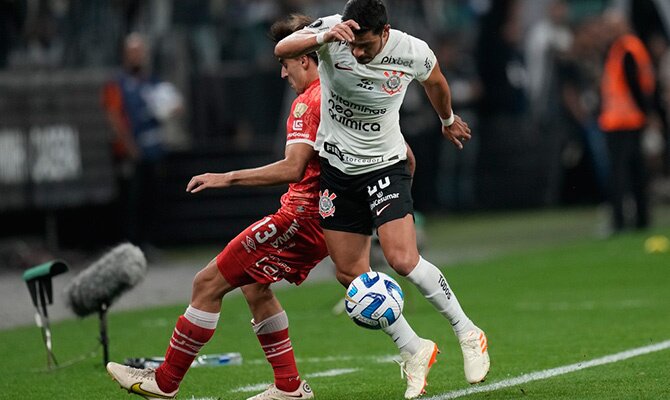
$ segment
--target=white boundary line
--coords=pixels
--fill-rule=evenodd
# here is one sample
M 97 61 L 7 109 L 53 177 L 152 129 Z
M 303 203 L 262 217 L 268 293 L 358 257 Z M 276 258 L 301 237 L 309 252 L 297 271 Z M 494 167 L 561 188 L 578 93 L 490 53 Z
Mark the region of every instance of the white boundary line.
M 358 368 L 346 368 L 342 369 L 334 369 L 312 373 L 304 375 L 307 378 L 313 378 L 332 377 L 341 375 L 348 374 L 355 372 L 359 370 Z M 230 390 L 230 392 L 247 392 L 263 390 L 267 388 L 270 383 L 258 383 L 240 387 Z
M 583 362 L 572 364 L 551 369 L 533 372 L 509 379 L 486 385 L 473 387 L 466 389 L 449 392 L 439 395 L 426 398 L 423 400 L 445 400 L 452 399 L 477 393 L 489 392 L 522 384 L 538 380 L 542 380 L 588 368 L 614 363 L 638 356 L 665 350 L 670 348 L 670 339 L 662 342 L 655 344 L 632 349 Z

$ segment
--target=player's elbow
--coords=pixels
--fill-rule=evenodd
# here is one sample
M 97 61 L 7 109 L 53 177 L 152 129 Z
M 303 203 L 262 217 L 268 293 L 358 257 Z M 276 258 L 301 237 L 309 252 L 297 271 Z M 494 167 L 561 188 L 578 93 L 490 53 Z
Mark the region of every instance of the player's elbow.
M 293 35 L 289 35 L 283 39 L 278 42 L 275 46 L 274 53 L 276 58 L 283 59 L 288 59 L 297 57 L 304 54 L 305 49 L 301 47 L 300 41 L 296 36 L 294 39 Z
M 276 58 L 281 59 L 292 58 L 290 54 L 289 49 L 290 47 L 286 41 L 287 40 L 280 40 L 275 46 L 274 50 L 274 54 Z
M 305 168 L 301 166 L 297 165 L 298 166 L 293 166 L 287 171 L 287 175 L 286 175 L 288 183 L 296 183 L 301 181 L 304 175 Z

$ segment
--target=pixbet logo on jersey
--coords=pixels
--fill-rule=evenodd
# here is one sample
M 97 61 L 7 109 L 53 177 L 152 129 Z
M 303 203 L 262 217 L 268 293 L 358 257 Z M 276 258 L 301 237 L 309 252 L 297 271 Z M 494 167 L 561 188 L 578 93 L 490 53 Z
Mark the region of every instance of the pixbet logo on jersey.
M 404 59 L 401 57 L 386 56 L 381 59 L 381 64 L 391 64 L 403 66 L 410 68 L 413 66 L 413 60 Z

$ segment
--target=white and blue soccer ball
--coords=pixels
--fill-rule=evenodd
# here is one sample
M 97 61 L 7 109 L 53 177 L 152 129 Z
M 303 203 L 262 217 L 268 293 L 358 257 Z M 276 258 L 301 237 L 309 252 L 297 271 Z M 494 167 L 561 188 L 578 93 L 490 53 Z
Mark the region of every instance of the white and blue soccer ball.
M 380 329 L 392 325 L 401 315 L 404 303 L 404 294 L 399 284 L 387 274 L 379 272 L 367 272 L 354 279 L 347 289 L 345 300 L 345 308 L 348 315 L 356 324 L 369 329 Z

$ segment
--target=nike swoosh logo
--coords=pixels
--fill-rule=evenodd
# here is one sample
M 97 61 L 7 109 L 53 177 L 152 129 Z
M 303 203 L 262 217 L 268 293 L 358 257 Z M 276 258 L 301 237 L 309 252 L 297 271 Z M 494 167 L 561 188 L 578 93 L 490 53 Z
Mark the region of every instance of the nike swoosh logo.
M 353 71 L 353 68 L 350 67 L 345 65 L 341 65 L 340 63 L 335 63 L 334 65 L 336 69 L 348 71 Z
M 132 392 L 141 395 L 145 396 L 149 396 L 161 399 L 171 399 L 174 397 L 170 397 L 144 390 L 141 386 L 141 382 L 140 382 L 133 384 L 130 389 Z
M 392 204 L 388 204 L 386 205 L 380 209 L 376 211 L 376 215 L 379 216 L 385 209 L 391 205 Z

